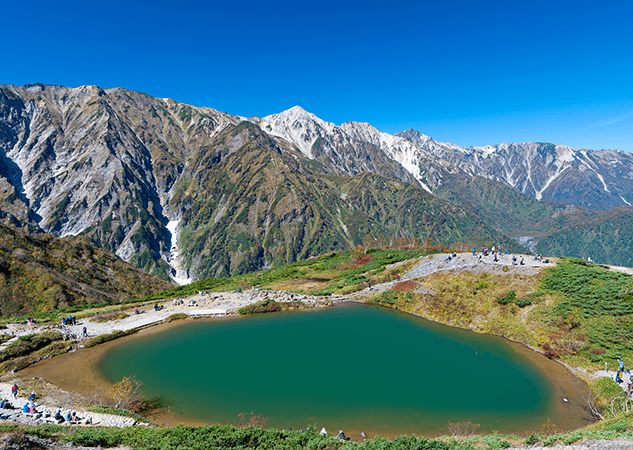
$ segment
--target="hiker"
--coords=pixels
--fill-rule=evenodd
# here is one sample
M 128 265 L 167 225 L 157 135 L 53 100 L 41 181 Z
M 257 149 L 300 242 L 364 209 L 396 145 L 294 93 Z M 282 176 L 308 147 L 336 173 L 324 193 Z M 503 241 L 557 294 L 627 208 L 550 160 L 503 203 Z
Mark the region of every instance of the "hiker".
M 520 263 L 520 265 L 524 265 L 524 259 L 522 256 Z
M 624 371 L 624 363 L 622 359 L 618 359 L 619 367 L 619 371 Z
M 88 327 L 84 326 L 82 332 L 82 336 L 84 337 L 88 337 L 87 328 Z
M 23 413 L 27 414 L 28 412 L 29 414 L 29 404 L 27 403 L 25 403 L 22 409 Z
M 473 247 L 472 252 L 473 257 L 476 256 L 476 248 Z
M 19 386 L 18 388 L 17 384 L 14 384 L 11 389 L 12 395 L 13 393 L 14 398 L 18 398 L 17 397 L 19 390 Z
M 498 262 L 497 254 L 495 252 L 494 257 L 493 261 L 495 262 Z
M 29 396 L 28 399 L 28 401 L 32 401 L 31 402 L 35 400 L 36 396 L 35 391 L 32 391 Z
M 327 432 L 325 428 L 326 427 L 323 427 L 320 432 L 319 434 L 322 436 L 327 436 L 328 433 Z
M 343 430 L 340 430 L 338 436 L 336 437 L 342 440 L 345 440 L 345 436 Z
M 53 418 L 60 423 L 64 422 L 64 419 L 62 415 L 61 414 L 60 410 L 58 410 Z

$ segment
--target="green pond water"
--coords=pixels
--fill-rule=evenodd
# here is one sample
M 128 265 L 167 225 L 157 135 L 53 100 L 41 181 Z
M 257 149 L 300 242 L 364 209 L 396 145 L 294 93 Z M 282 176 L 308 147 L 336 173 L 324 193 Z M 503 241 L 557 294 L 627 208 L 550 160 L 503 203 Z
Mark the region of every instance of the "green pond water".
M 149 398 L 161 396 L 177 417 L 200 423 L 227 423 L 243 412 L 253 412 L 269 419 L 266 426 L 299 429 L 317 423 L 330 431 L 353 430 L 385 435 L 407 433 L 429 435 L 446 432 L 448 422 L 470 421 L 481 424 L 480 431 L 522 432 L 539 428 L 548 418 L 557 421 L 557 392 L 545 369 L 531 359 L 541 357 L 503 339 L 438 325 L 403 313 L 357 304 L 343 304 L 329 309 L 260 315 L 226 320 L 210 320 L 187 322 L 159 333 L 136 337 L 113 348 L 98 365 L 98 370 L 113 383 L 131 375 L 142 381 L 144 394 Z

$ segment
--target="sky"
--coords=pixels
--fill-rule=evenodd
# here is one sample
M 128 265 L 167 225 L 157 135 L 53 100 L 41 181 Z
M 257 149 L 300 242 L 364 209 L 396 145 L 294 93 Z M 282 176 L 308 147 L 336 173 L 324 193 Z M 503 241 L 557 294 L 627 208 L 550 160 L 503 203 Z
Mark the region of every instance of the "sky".
M 549 142 L 579 148 L 633 150 L 633 1 L 511 1 L 362 1 L 267 2 L 130 0 L 102 2 L 33 0 L 28 3 L 4 0 L 1 7 L 3 44 L 0 59 L 0 83 L 21 85 L 38 82 L 73 87 L 95 84 L 103 88 L 120 87 L 243 116 L 267 116 L 297 105 L 336 125 L 349 121 L 367 122 L 384 132 L 394 133 L 413 128 L 438 140 L 465 146 L 479 146 L 509 142 Z

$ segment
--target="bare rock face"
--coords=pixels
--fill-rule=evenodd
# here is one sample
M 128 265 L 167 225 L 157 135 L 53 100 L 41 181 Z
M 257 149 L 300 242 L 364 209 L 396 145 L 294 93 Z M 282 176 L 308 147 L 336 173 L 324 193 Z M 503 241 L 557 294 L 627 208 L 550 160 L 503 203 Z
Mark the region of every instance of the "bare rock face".
M 187 159 L 202 143 L 227 126 L 237 123 L 238 119 L 207 108 L 193 108 L 168 99 L 158 99 L 136 92 L 87 86 L 74 89 L 56 86 L 32 85 L 28 86 L 7 86 L 0 88 L 0 194 L 3 200 L 3 209 L 22 221 L 29 219 L 44 230 L 61 236 L 87 234 L 98 244 L 116 252 L 122 258 L 165 278 L 171 250 L 171 233 L 165 228 L 170 214 L 179 215 L 182 211 L 164 210 L 173 194 L 171 190 L 184 168 Z

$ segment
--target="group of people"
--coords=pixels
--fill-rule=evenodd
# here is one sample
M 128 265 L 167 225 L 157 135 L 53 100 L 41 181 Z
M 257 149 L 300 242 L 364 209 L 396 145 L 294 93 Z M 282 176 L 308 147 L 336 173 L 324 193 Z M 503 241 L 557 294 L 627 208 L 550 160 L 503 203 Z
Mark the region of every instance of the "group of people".
M 35 417 L 37 419 L 44 417 L 48 421 L 55 421 L 58 423 L 68 422 L 69 423 L 79 423 L 82 419 L 78 417 L 76 413 L 68 411 L 66 415 L 62 415 L 61 410 L 58 410 L 52 417 L 50 413 L 39 411 L 36 405 L 36 400 L 37 396 L 34 390 L 30 392 L 27 402 L 23 405 L 22 410 L 23 414 Z M 15 407 L 6 399 L 0 400 L 0 409 L 15 409 Z M 11 392 L 15 400 L 18 396 L 19 390 L 17 383 L 12 385 Z
M 616 383 L 621 384 L 625 382 L 624 379 L 625 374 L 628 375 L 628 382 L 625 388 L 626 395 L 630 398 L 633 394 L 633 376 L 631 373 L 630 369 L 626 368 L 622 359 L 618 359 L 618 369 L 616 373 L 615 378 Z M 605 370 L 606 368 L 606 361 L 605 363 Z
M 75 316 L 69 316 L 65 318 L 62 318 L 61 325 L 64 326 L 75 325 L 77 324 Z
M 55 421 L 59 423 L 67 422 L 70 423 L 78 423 L 81 419 L 77 416 L 75 412 L 68 412 L 65 417 L 62 415 L 60 410 L 58 410 L 54 416 Z
M 338 435 L 336 437 L 341 440 L 345 441 L 349 441 L 350 437 L 345 435 L 343 431 L 344 430 L 340 430 Z M 324 426 L 319 433 L 322 436 L 328 436 L 328 432 Z M 367 439 L 367 435 L 363 432 L 361 432 L 360 435 L 363 439 Z
M 499 261 L 498 255 L 502 254 L 501 245 L 496 249 L 493 245 L 489 252 L 488 246 L 483 246 L 482 252 L 479 256 L 479 262 L 482 262 L 482 256 L 486 257 L 492 254 L 494 263 Z M 512 265 L 525 265 L 524 257 L 522 255 L 520 260 L 518 260 L 517 256 L 506 250 L 505 255 L 512 257 Z M 472 253 L 473 257 L 477 257 L 477 252 L 476 248 L 472 248 Z M 539 255 L 539 261 L 543 258 Z M 550 260 L 545 260 L 546 264 Z M 447 259 L 450 261 L 450 255 Z M 537 259 L 535 256 L 535 260 Z

